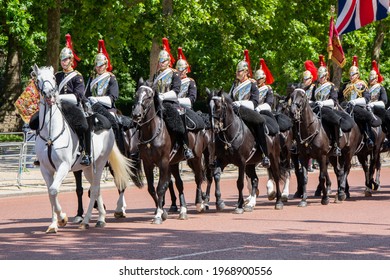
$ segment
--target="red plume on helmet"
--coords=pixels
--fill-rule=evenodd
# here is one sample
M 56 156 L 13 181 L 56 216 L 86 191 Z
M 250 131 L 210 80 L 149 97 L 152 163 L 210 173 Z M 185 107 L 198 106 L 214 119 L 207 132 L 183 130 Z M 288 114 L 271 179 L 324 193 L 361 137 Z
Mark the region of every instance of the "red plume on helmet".
M 305 69 L 311 73 L 313 77 L 313 80 L 316 81 L 318 77 L 317 76 L 317 69 L 313 62 L 314 61 L 308 60 L 304 62 Z
M 170 57 L 170 67 L 172 67 L 175 62 L 175 60 L 172 54 L 171 53 L 168 39 L 164 37 L 162 40 L 163 45 L 163 49 L 167 51 L 169 53 Z
M 271 72 L 268 68 L 264 59 L 262 57 L 260 60 L 260 69 L 263 70 L 266 76 L 266 81 L 264 82 L 268 85 L 273 83 L 274 81 L 274 79 Z
M 74 58 L 72 65 L 73 68 L 76 68 L 77 66 L 77 61 L 80 61 L 81 60 L 76 54 L 73 48 L 73 44 L 72 41 L 71 36 L 70 34 L 66 34 L 65 36 L 66 40 L 66 47 L 70 49 L 72 51 Z
M 188 73 L 192 72 L 191 71 L 190 67 L 186 58 L 181 47 L 179 47 L 178 50 L 178 60 L 180 60 L 181 59 L 186 61 L 188 65 L 187 72 Z
M 106 50 L 104 40 L 99 40 L 98 43 L 98 52 L 104 54 L 102 55 L 106 56 L 107 60 L 108 60 L 108 64 L 107 71 L 111 71 L 112 69 L 112 67 L 109 56 Z
M 373 70 L 377 73 L 378 77 L 378 83 L 381 83 L 384 79 L 382 75 L 380 74 L 378 66 L 376 61 L 374 59 L 372 62 L 372 70 Z
M 244 51 L 244 58 L 248 65 L 249 75 L 249 77 L 252 77 L 253 76 L 253 72 L 252 71 L 250 61 L 249 52 L 246 48 Z
M 320 66 L 327 67 L 327 66 L 325 62 L 324 56 L 322 55 L 323 54 L 319 55 L 319 66 L 322 67 Z
M 353 56 L 352 66 L 354 66 L 358 67 L 358 58 L 355 54 L 355 56 Z

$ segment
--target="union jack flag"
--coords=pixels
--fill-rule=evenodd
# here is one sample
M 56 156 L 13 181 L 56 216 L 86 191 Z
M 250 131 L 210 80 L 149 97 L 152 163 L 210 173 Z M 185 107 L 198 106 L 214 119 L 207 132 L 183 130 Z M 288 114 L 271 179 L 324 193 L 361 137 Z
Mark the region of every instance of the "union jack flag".
M 389 9 L 389 0 L 338 0 L 338 17 L 336 23 L 336 28 L 339 34 L 339 35 L 356 30 L 374 21 L 380 20 L 386 17 Z

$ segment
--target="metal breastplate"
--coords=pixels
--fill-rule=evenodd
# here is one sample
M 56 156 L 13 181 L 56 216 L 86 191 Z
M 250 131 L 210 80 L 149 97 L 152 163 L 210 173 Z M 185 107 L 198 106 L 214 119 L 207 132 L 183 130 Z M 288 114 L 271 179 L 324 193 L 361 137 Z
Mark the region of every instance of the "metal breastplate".
M 171 86 L 173 75 L 173 71 L 171 71 L 165 75 L 158 80 L 157 83 L 157 91 L 160 93 L 164 93 L 169 91 Z
M 181 86 L 180 91 L 178 97 L 179 98 L 183 98 L 187 97 L 189 87 L 190 83 L 190 79 L 189 78 L 185 78 L 181 80 Z
M 263 86 L 259 88 L 259 105 L 264 104 L 268 91 L 268 87 L 267 86 Z
M 109 82 L 111 77 L 110 75 L 95 84 L 92 89 L 91 91 L 93 96 L 105 96 L 108 88 Z
M 377 84 L 373 86 L 369 89 L 370 99 L 371 102 L 378 101 L 380 96 L 380 90 L 381 88 L 379 84 Z
M 305 93 L 307 97 L 308 100 L 311 100 L 313 92 L 314 84 L 311 85 L 307 88 L 309 89 L 306 89 Z
M 320 86 L 320 87 L 316 89 L 315 94 L 315 100 L 318 101 L 322 101 L 326 100 L 330 98 L 330 93 L 332 88 L 332 84 L 330 83 L 326 83 Z
M 358 81 L 354 83 L 349 83 L 343 92 L 344 98 L 348 101 L 354 100 L 361 97 L 363 92 L 366 88 L 366 86 L 364 82 L 362 81 Z
M 240 88 L 238 90 L 234 92 L 234 100 L 239 100 L 237 101 L 244 100 L 248 100 L 250 99 L 250 95 L 252 83 L 250 82 L 249 82 L 243 86 L 240 87 L 240 83 L 239 86 L 238 84 L 236 88 Z

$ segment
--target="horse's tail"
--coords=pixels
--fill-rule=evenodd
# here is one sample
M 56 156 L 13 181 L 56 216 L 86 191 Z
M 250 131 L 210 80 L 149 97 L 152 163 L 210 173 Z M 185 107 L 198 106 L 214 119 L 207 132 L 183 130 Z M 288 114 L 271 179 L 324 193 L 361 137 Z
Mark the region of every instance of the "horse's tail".
M 115 142 L 112 150 L 109 156 L 109 163 L 113 171 L 113 175 L 115 184 L 120 192 L 124 191 L 127 187 L 130 181 L 130 177 L 132 173 L 131 166 L 132 168 L 132 161 L 124 156 L 120 151 L 117 146 Z

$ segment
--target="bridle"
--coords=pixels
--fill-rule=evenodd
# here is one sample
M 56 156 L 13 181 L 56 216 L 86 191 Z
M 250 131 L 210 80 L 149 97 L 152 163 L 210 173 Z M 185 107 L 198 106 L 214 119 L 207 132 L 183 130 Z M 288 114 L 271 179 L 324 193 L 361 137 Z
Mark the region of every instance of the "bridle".
M 307 137 L 303 139 L 302 139 L 301 135 L 302 119 L 302 112 L 305 107 L 306 109 L 307 103 L 307 98 L 301 98 L 301 102 L 295 102 L 296 97 L 294 100 L 291 104 L 291 108 L 293 104 L 294 106 L 294 113 L 293 111 L 294 117 L 294 122 L 298 123 L 297 128 L 298 126 L 298 131 L 297 131 L 299 138 L 299 140 L 300 144 L 304 144 L 306 147 L 312 142 L 319 132 L 319 128 L 318 124 L 314 132 Z M 294 90 L 302 93 L 305 97 L 305 93 L 303 89 L 298 89 Z M 314 123 L 316 119 L 315 119 L 306 127 L 308 128 Z
M 143 85 L 137 90 L 144 89 L 150 93 L 151 94 L 143 93 L 139 93 L 142 94 L 138 99 L 137 103 L 134 105 L 133 109 L 137 106 L 141 106 L 142 108 L 141 114 L 139 120 L 140 121 L 135 121 L 139 130 L 139 141 L 138 145 L 141 145 L 148 144 L 158 137 L 157 136 L 161 133 L 163 121 L 161 119 L 160 121 L 157 130 L 151 138 L 147 140 L 142 140 L 142 133 L 140 129 L 142 127 L 152 121 L 158 114 L 161 109 L 157 109 L 155 113 L 150 118 L 145 120 L 146 121 L 140 122 L 143 120 L 147 117 L 148 113 L 154 104 L 154 102 L 150 101 L 146 106 L 144 103 L 145 100 L 153 99 L 154 97 L 152 88 L 148 86 Z
M 233 115 L 233 120 L 228 124 L 224 126 L 225 120 L 226 120 L 227 104 L 224 97 L 217 96 L 213 96 L 211 101 L 210 104 L 211 105 L 212 127 L 214 128 L 218 138 L 221 142 L 225 144 L 225 149 L 227 149 L 231 147 L 233 143 L 243 132 L 243 121 L 240 120 L 240 125 L 239 130 L 231 140 L 228 140 L 227 134 L 227 130 L 234 124 L 234 117 Z M 215 114 L 215 101 L 213 100 L 218 100 L 221 102 L 220 111 L 223 113 L 219 114 Z M 215 125 L 214 120 L 217 120 L 219 125 L 217 128 Z M 244 137 L 242 137 L 242 141 L 239 146 L 241 146 L 244 140 Z

